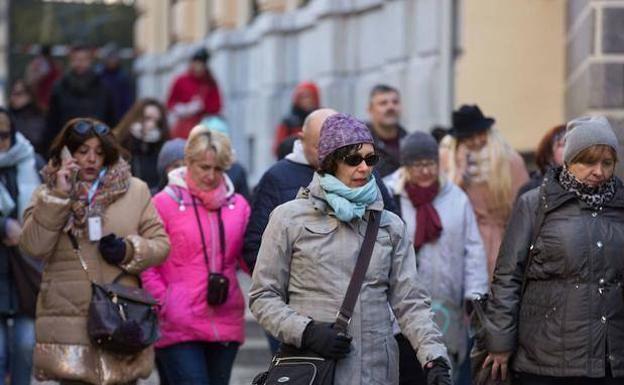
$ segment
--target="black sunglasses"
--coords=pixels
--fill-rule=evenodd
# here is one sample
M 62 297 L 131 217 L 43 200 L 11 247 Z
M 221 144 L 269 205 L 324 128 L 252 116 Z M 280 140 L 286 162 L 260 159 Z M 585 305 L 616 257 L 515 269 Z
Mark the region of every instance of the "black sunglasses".
M 101 123 L 96 123 L 94 124 L 85 120 L 81 120 L 72 127 L 74 132 L 80 135 L 85 135 L 91 130 L 98 135 L 103 136 L 101 135 L 106 135 L 110 132 L 110 128 L 106 125 Z
M 368 167 L 375 166 L 379 161 L 379 156 L 376 154 L 371 154 L 364 157 L 359 154 L 352 154 L 344 157 L 343 159 L 344 163 L 350 166 L 354 167 L 360 165 L 363 160 Z

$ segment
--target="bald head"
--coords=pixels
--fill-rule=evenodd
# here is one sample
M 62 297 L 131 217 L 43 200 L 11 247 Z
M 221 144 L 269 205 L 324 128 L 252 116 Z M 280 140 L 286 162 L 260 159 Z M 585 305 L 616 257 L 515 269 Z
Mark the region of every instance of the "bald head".
M 327 108 L 322 108 L 314 111 L 308 115 L 304 122 L 300 138 L 306 159 L 315 169 L 318 168 L 318 145 L 321 128 L 324 122 L 328 117 L 337 113 L 335 110 Z

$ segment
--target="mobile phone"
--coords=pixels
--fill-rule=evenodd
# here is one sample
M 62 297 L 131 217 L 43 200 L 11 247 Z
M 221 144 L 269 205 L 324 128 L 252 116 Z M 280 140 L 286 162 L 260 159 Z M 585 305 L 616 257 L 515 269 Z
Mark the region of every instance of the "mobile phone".
M 61 153 L 60 155 L 62 162 L 73 159 L 72 155 L 67 146 L 65 146 L 61 149 Z M 72 188 L 72 192 L 74 187 L 77 180 L 78 174 L 78 170 L 74 170 L 72 174 L 70 182 L 71 182 Z

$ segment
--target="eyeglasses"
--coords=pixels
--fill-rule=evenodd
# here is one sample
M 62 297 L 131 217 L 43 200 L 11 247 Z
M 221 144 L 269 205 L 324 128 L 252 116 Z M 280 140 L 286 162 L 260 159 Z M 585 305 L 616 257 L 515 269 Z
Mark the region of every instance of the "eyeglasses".
M 101 135 L 106 135 L 110 132 L 110 128 L 106 125 L 101 123 L 96 123 L 94 124 L 90 122 L 85 120 L 81 120 L 75 124 L 72 128 L 74 132 L 80 135 L 85 135 L 91 130 L 98 135 L 103 136 Z
M 423 161 L 416 161 L 412 163 L 411 163 L 407 166 L 410 167 L 420 170 L 427 169 L 431 169 L 437 166 L 438 162 L 431 160 L 427 160 Z
M 11 133 L 9 132 L 0 132 L 0 141 L 3 141 L 9 139 L 11 137 Z
M 379 161 L 379 156 L 376 154 L 371 154 L 364 157 L 359 154 L 352 154 L 344 157 L 343 159 L 344 163 L 352 167 L 359 166 L 363 160 L 368 167 L 375 166 Z

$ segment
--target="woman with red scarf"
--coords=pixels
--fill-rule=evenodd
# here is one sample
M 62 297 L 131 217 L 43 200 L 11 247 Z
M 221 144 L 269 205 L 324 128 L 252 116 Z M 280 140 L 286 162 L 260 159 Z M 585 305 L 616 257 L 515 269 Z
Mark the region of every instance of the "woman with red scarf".
M 403 139 L 400 150 L 401 168 L 383 180 L 394 196 L 416 251 L 416 260 L 420 278 L 429 290 L 436 321 L 442 332 L 454 368 L 458 368 L 467 355 L 467 332 L 464 321 L 464 301 L 470 300 L 474 294 L 486 293 L 488 288 L 487 260 L 472 207 L 465 193 L 450 181 L 442 179 L 439 174 L 438 151 L 437 142 L 429 133 L 415 132 Z M 399 333 L 397 339 L 400 351 L 400 384 L 425 384 L 418 366 L 412 364 L 416 359 L 415 353 L 405 338 Z

